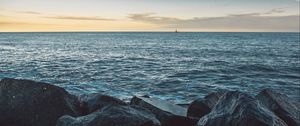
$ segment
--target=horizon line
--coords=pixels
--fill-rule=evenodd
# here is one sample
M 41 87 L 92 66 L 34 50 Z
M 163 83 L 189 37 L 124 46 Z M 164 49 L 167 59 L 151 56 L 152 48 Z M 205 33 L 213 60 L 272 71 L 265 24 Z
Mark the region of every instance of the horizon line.
M 175 31 L 0 31 L 0 33 L 39 33 L 64 33 L 62 32 L 69 33 L 85 33 L 83 32 L 90 33 L 88 32 L 93 33 L 91 32 L 95 33 L 116 32 L 122 32 L 126 33 L 133 32 L 143 32 L 156 33 L 154 32 L 161 33 L 163 32 L 168 33 L 175 33 Z M 227 33 L 225 32 L 232 33 L 300 33 L 300 31 L 178 31 L 178 33 L 209 33 Z

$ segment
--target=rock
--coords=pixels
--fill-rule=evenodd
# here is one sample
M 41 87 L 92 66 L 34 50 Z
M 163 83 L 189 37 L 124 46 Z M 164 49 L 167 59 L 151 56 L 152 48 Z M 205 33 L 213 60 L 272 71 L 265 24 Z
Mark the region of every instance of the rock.
M 15 79 L 5 78 L 0 81 L 0 125 L 3 126 L 55 126 L 57 119 L 63 115 L 68 114 L 73 116 L 77 116 L 80 114 L 77 110 L 79 107 L 79 103 L 75 96 L 71 95 L 62 88 L 55 86 L 50 84 L 37 82 L 26 80 L 21 80 Z
M 81 111 L 83 115 L 85 115 L 91 113 L 100 109 L 105 106 L 113 104 L 114 105 L 126 105 L 128 104 L 116 98 L 110 96 L 99 94 L 92 94 L 86 95 L 86 94 L 84 95 L 80 95 L 78 98 L 80 102 L 81 107 Z
M 196 124 L 197 120 L 191 119 L 187 117 L 186 118 L 187 113 L 187 109 L 177 105 L 171 103 L 166 101 L 162 101 L 157 99 L 151 98 L 142 97 L 134 96 L 131 101 L 130 104 L 140 106 L 149 110 L 156 115 L 156 117 L 162 124 L 162 126 L 192 126 Z
M 154 114 L 153 114 L 149 111 L 143 108 L 137 106 L 123 105 L 107 105 L 101 109 L 92 113 L 88 115 L 75 118 L 68 115 L 62 116 L 58 121 L 56 126 L 160 126 L 160 122 L 156 119 Z
M 197 125 L 198 126 L 286 126 L 285 122 L 284 122 L 272 112 L 259 103 L 256 99 L 252 97 L 247 94 L 236 91 L 232 91 L 225 93 L 220 99 L 217 104 L 212 110 L 211 112 L 200 119 Z
M 289 125 L 287 126 L 300 126 L 300 110 L 299 106 L 296 105 L 297 104 L 299 105 L 299 101 L 298 103 L 294 103 L 294 101 L 293 101 L 285 95 L 274 91 L 270 89 L 264 89 L 256 96 L 256 100 L 257 99 L 270 110 L 272 111 L 279 117 Z
M 200 98 L 194 101 L 189 105 L 188 109 L 187 116 L 191 118 L 195 118 L 199 119 L 210 112 L 214 107 L 217 103 L 220 98 L 224 93 L 216 92 L 217 93 L 212 93 L 208 95 L 203 98 Z

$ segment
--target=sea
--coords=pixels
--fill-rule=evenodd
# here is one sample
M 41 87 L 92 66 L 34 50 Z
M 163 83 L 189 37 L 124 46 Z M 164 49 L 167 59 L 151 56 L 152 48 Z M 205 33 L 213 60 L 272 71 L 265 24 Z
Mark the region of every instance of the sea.
M 177 33 L 167 32 L 37 32 L 15 33 L 6 33 L 2 32 L 0 35 L 0 79 L 5 78 L 11 78 L 26 79 L 50 83 L 62 87 L 71 93 L 77 95 L 95 93 L 100 93 L 113 96 L 124 100 L 128 100 L 135 95 L 147 95 L 164 100 L 169 100 L 176 103 L 187 103 L 213 92 L 230 90 L 231 91 L 237 90 L 248 93 L 254 96 L 261 90 L 265 88 L 271 88 L 282 93 L 286 94 L 293 99 L 300 101 L 300 32 L 291 33 L 245 32 L 241 33 L 235 32 L 224 33 L 220 32 L 181 32 Z

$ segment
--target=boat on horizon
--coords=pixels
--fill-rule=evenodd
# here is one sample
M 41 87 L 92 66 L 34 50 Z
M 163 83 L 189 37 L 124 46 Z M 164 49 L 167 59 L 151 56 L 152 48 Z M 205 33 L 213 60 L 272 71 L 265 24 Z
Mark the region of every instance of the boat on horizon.
M 178 33 L 178 30 L 176 28 L 175 33 Z

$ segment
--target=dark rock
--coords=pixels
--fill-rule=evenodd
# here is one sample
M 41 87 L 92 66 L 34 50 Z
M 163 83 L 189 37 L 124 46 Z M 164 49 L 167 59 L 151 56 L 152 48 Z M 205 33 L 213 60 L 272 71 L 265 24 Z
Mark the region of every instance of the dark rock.
M 262 105 L 254 98 L 244 93 L 243 93 L 236 91 L 232 91 L 224 94 L 220 99 L 217 104 L 212 110 L 211 112 L 200 119 L 197 125 L 198 126 L 286 126 L 286 124 L 278 117 L 272 112 L 270 111 Z
M 79 107 L 79 103 L 75 96 L 71 95 L 62 88 L 55 86 L 50 84 L 37 82 L 26 80 L 19 80 L 15 79 L 5 78 L 0 81 L 0 125 L 3 126 L 55 126 L 57 119 L 63 115 L 67 114 L 75 116 L 79 116 L 79 112 L 77 110 Z
M 92 113 L 88 115 L 75 118 L 68 115 L 61 117 L 58 121 L 56 126 L 160 126 L 160 122 L 156 119 L 154 114 L 153 114 L 149 111 L 143 108 L 137 106 L 121 105 L 108 105 L 99 110 Z
M 214 107 L 217 103 L 220 98 L 224 93 L 216 92 L 217 93 L 212 93 L 208 95 L 203 98 L 200 98 L 194 101 L 189 105 L 187 115 L 188 117 L 195 118 L 199 119 L 210 112 Z
M 80 106 L 82 114 L 85 115 L 91 113 L 100 109 L 105 106 L 110 105 L 126 105 L 128 104 L 116 98 L 110 96 L 99 94 L 90 94 L 88 95 L 80 95 L 78 98 L 80 102 Z
M 162 101 L 157 99 L 152 98 L 140 97 L 134 96 L 132 99 L 130 104 L 140 106 L 149 110 L 156 115 L 156 118 L 159 119 L 163 126 L 192 126 L 196 124 L 197 120 L 191 119 L 186 117 L 187 113 L 187 109 L 182 107 L 166 101 Z
M 285 95 L 274 91 L 270 89 L 264 89 L 256 96 L 256 100 L 257 99 L 270 110 L 272 111 L 286 123 L 290 126 L 300 126 L 300 110 L 299 106 L 296 105 L 297 104 L 299 105 L 299 103 L 296 103 L 289 98 Z

